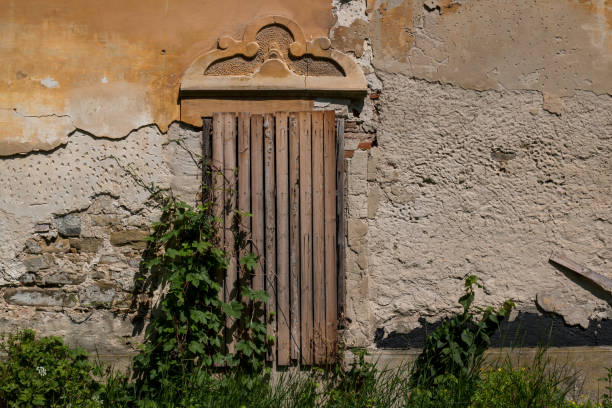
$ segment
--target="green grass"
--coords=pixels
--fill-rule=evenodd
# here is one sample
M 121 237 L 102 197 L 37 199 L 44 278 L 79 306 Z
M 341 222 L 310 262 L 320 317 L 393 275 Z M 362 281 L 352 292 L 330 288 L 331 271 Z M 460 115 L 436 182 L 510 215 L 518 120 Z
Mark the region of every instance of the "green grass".
M 474 408 L 548 408 L 599 407 L 612 408 L 611 392 L 612 370 L 602 379 L 604 392 L 598 402 L 586 400 L 575 402 L 570 399 L 570 391 L 575 391 L 578 376 L 566 365 L 554 363 L 543 348 L 527 363 L 516 363 L 509 357 L 492 363 L 488 366 L 480 365 L 475 375 L 457 377 L 451 374 L 441 374 L 426 386 L 415 385 L 411 378 L 415 367 L 408 365 L 391 369 L 383 369 L 368 361 L 364 350 L 353 350 L 357 357 L 354 362 L 344 369 L 339 365 L 326 368 L 298 369 L 272 373 L 269 369 L 257 374 L 242 372 L 236 370 L 221 372 L 208 369 L 191 369 L 178 375 L 158 372 L 155 383 L 160 385 L 153 388 L 132 379 L 131 375 L 89 363 L 83 350 L 71 350 L 58 338 L 35 338 L 32 332 L 24 332 L 8 338 L 3 344 L 3 351 L 9 357 L 0 363 L 0 407 L 62 407 L 163 408 L 168 407 L 277 408 L 363 408 L 386 407 L 427 408 L 449 407 Z
M 515 365 L 509 357 L 490 366 L 480 368 L 477 376 L 468 379 L 445 375 L 437 378 L 434 385 L 426 388 L 412 387 L 410 379 L 411 365 L 390 369 L 380 369 L 366 361 L 362 352 L 354 364 L 345 370 L 335 367 L 324 369 L 292 370 L 269 375 L 254 375 L 235 373 L 213 373 L 202 371 L 161 382 L 166 384 L 161 390 L 139 390 L 124 375 L 108 372 L 106 384 L 99 395 L 104 407 L 234 407 L 257 408 L 262 407 L 295 408 L 364 408 L 387 407 L 426 408 L 451 407 L 474 408 L 570 408 L 577 407 L 592 408 L 599 407 L 612 408 L 612 401 L 605 399 L 599 403 L 589 400 L 571 401 L 569 391 L 575 389 L 578 377 L 568 366 L 556 364 L 548 356 L 545 349 L 541 349 L 529 364 Z

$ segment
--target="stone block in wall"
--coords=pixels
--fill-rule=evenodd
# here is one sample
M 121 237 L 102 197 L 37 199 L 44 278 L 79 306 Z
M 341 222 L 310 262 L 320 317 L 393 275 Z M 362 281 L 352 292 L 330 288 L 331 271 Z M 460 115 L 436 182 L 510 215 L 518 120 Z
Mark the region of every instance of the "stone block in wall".
M 367 190 L 366 180 L 367 182 L 367 174 L 368 152 L 361 150 L 357 150 L 350 161 L 347 173 L 348 181 L 348 195 L 356 195 L 365 194 Z
M 50 224 L 48 223 L 37 223 L 34 227 L 34 232 L 39 233 L 48 233 L 50 230 Z
M 39 241 L 34 239 L 27 239 L 25 243 L 25 247 L 24 251 L 27 253 L 32 254 L 41 254 L 42 250 L 42 248 Z
M 133 294 L 129 292 L 120 291 L 115 294 L 115 296 L 113 302 L 113 308 L 117 308 L 124 309 L 129 308 L 132 304 L 133 298 L 134 298 Z
M 102 238 L 87 237 L 83 238 L 69 238 L 70 247 L 74 248 L 81 252 L 89 252 L 96 253 L 101 247 L 103 242 Z
M 72 307 L 76 305 L 76 296 L 57 289 L 22 288 L 14 288 L 5 290 L 4 297 L 5 301 L 10 304 L 25 306 L 48 307 L 57 306 Z
M 70 247 L 69 239 L 58 238 L 53 241 L 48 243 L 44 242 L 42 243 L 41 248 L 42 252 L 47 253 L 65 253 L 69 251 Z
M 79 298 L 82 306 L 98 308 L 107 308 L 111 307 L 116 291 L 114 285 L 108 282 L 98 281 L 79 290 Z
M 53 264 L 53 258 L 48 254 L 43 255 L 39 255 L 26 257 L 22 261 L 27 272 L 34 272 L 51 267 Z
M 363 241 L 368 231 L 368 227 L 367 223 L 357 219 L 350 219 L 348 222 L 348 245 L 354 250 L 361 247 L 364 243 Z
M 378 162 L 380 154 L 378 147 L 373 147 L 370 152 L 368 160 L 367 171 L 367 181 L 376 181 L 377 171 Z
M 374 184 L 371 189 L 369 193 L 367 202 L 368 206 L 367 211 L 368 218 L 373 219 L 375 218 L 380 200 L 380 189 L 378 184 Z
M 51 273 L 40 276 L 38 274 L 35 278 L 34 283 L 40 286 L 53 286 L 74 285 L 78 285 L 82 283 L 86 280 L 85 274 L 79 272 L 71 271 L 61 271 L 55 271 Z
M 19 282 L 24 285 L 34 285 L 36 277 L 37 276 L 33 273 L 25 273 L 19 277 Z
M 91 216 L 92 224 L 95 226 L 99 226 L 106 227 L 114 225 L 119 223 L 119 218 L 117 215 L 111 214 L 96 214 L 98 215 L 93 215 Z
M 112 233 L 110 237 L 110 241 L 113 246 L 123 246 L 128 245 L 135 248 L 140 249 L 146 248 L 147 243 L 145 240 L 149 235 L 149 231 L 143 230 L 124 230 L 118 231 Z
M 56 218 L 56 224 L 59 234 L 65 237 L 75 237 L 80 235 L 81 231 L 81 221 L 79 216 L 73 214 L 69 214 L 62 217 Z
M 112 254 L 104 254 L 100 256 L 98 263 L 99 264 L 114 264 L 122 262 L 122 258 L 116 255 Z

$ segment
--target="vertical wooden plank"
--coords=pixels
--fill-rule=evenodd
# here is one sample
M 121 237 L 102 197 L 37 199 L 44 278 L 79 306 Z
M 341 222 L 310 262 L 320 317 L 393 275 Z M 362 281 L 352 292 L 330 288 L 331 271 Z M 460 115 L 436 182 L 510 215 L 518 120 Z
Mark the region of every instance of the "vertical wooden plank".
M 212 141 L 213 129 L 212 118 L 208 117 L 203 118 L 202 147 L 202 202 L 207 202 L 213 198 L 212 191 Z
M 224 222 L 224 178 L 223 174 L 224 162 L 224 119 L 223 114 L 215 113 L 213 117 L 212 164 L 211 165 L 213 173 L 213 183 L 212 190 L 214 203 L 213 214 L 217 220 L 216 231 L 216 238 L 218 243 L 224 245 L 224 231 L 225 227 Z M 225 279 L 223 279 L 222 286 L 219 293 L 219 300 L 225 301 L 225 292 L 224 283 Z
M 275 145 L 276 149 L 276 223 L 277 245 L 277 280 L 278 346 L 278 364 L 282 366 L 289 365 L 290 361 L 290 298 L 289 275 L 289 208 L 288 129 L 288 115 L 284 113 L 276 113 L 276 123 L 275 127 L 276 133 Z
M 263 119 L 264 135 L 264 185 L 265 219 L 265 276 L 266 290 L 269 296 L 267 304 L 267 314 L 273 313 L 274 317 L 268 320 L 268 333 L 277 337 L 276 323 L 278 319 L 276 312 L 276 223 L 275 186 L 275 153 L 274 140 L 275 136 L 274 121 L 274 117 L 270 114 L 266 114 Z M 271 356 L 272 361 L 276 361 L 275 359 L 276 353 L 273 349 Z
M 290 246 L 289 259 L 290 310 L 291 322 L 291 360 L 298 360 L 300 352 L 300 240 L 299 217 L 300 213 L 299 202 L 300 191 L 299 186 L 299 147 L 300 137 L 298 115 L 294 113 L 289 115 L 289 228 L 290 232 L 289 241 Z
M 300 287 L 301 297 L 300 301 L 301 311 L 301 342 L 302 364 L 311 366 L 314 362 L 312 354 L 313 348 L 313 311 L 312 270 L 312 176 L 311 171 L 312 167 L 311 158 L 312 137 L 311 132 L 311 113 L 301 111 L 298 115 L 299 127 L 300 189 L 300 227 L 301 233 L 300 264 Z
M 236 118 L 235 113 L 225 113 L 223 117 L 224 131 L 224 163 L 225 191 L 225 209 L 224 213 L 225 221 L 225 250 L 227 251 L 229 260 L 225 285 L 225 298 L 226 302 L 236 299 L 236 292 L 235 288 L 237 276 L 237 265 L 234 244 L 234 233 L 233 229 L 234 215 L 236 207 L 236 195 L 235 191 L 236 185 Z M 230 329 L 227 341 L 228 349 L 230 353 L 234 352 L 233 334 L 232 327 L 234 324 L 234 319 L 229 319 L 227 324 Z
M 324 227 L 325 257 L 325 289 L 326 355 L 327 363 L 331 362 L 335 356 L 336 351 L 338 318 L 337 305 L 336 239 L 336 136 L 335 115 L 334 111 L 325 111 L 324 116 L 324 179 L 324 217 L 325 223 Z
M 264 166 L 263 143 L 263 116 L 254 114 L 251 118 L 251 166 L 252 172 L 251 179 L 252 201 L 252 229 L 253 251 L 260 256 L 260 262 L 256 268 L 253 280 L 253 290 L 264 290 L 264 277 L 263 264 L 265 244 L 264 221 L 265 217 L 264 208 Z
M 344 270 L 345 254 L 344 195 L 345 184 L 344 149 L 344 119 L 337 119 L 336 152 L 336 179 L 337 203 L 336 216 L 337 232 L 336 236 L 337 242 L 337 275 L 338 279 L 337 286 L 338 290 L 337 295 L 338 300 L 337 305 L 339 318 L 342 325 L 345 314 L 345 274 Z
M 225 197 L 224 192 L 225 187 L 224 182 L 223 170 L 224 166 L 224 126 L 222 114 L 215 113 L 212 122 L 213 127 L 212 146 L 211 176 L 212 180 L 212 187 L 211 191 L 214 204 L 213 213 L 216 220 L 216 240 L 219 245 L 224 245 L 224 223 L 225 219 L 224 214 L 224 201 Z M 225 277 L 221 277 L 219 282 L 221 286 L 218 295 L 221 302 L 225 301 Z M 223 347 L 225 347 L 225 329 L 222 341 Z
M 312 115 L 312 178 L 313 246 L 313 281 L 314 337 L 314 364 L 322 364 L 325 360 L 325 341 L 326 337 L 325 328 L 325 287 L 324 232 L 324 187 L 323 142 L 324 136 L 323 132 L 324 128 L 323 123 L 324 119 L 322 111 L 314 111 Z
M 242 214 L 251 212 L 251 172 L 250 149 L 250 115 L 247 113 L 238 113 L 238 183 L 237 187 L 238 191 L 238 211 Z M 240 229 L 245 234 L 240 234 L 243 240 L 251 238 L 251 217 L 246 215 L 241 215 L 240 222 Z M 237 260 L 239 265 L 240 258 L 248 254 L 251 250 L 251 245 L 247 242 L 240 242 L 240 252 Z M 244 277 L 244 284 L 250 284 L 250 276 Z

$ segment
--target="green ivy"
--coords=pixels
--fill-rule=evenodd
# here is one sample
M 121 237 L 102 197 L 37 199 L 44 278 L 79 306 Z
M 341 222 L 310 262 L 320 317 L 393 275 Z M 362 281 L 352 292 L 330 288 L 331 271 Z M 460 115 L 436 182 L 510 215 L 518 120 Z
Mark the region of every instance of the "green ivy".
M 193 207 L 167 194 L 158 193 L 157 200 L 163 204 L 161 219 L 153 225 L 154 231 L 150 237 L 137 282 L 138 291 L 151 297 L 161 292 L 161 298 L 151 312 L 151 318 L 141 351 L 134 361 L 134 371 L 137 383 L 144 388 L 153 391 L 165 382 L 196 369 L 218 367 L 236 367 L 251 372 L 261 370 L 265 362 L 265 356 L 273 339 L 266 333 L 263 308 L 268 296 L 265 291 L 255 291 L 250 288 L 250 280 L 259 260 L 257 255 L 249 252 L 241 258 L 239 263 L 240 275 L 235 287 L 231 289 L 232 299 L 221 300 L 222 283 L 227 271 L 230 256 L 242 252 L 249 242 L 237 228 L 231 231 L 236 234 L 236 247 L 226 252 L 217 241 L 219 223 L 212 213 L 212 202 L 206 202 Z M 234 216 L 235 220 L 244 215 L 236 212 Z

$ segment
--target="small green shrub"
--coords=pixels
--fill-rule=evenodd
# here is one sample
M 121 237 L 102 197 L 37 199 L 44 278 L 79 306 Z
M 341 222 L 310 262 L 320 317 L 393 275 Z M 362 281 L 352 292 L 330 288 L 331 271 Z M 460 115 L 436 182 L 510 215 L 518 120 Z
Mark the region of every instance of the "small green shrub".
M 0 361 L 0 407 L 29 407 L 33 406 L 56 407 L 65 407 L 69 405 L 81 407 L 94 407 L 99 406 L 97 393 L 100 385 L 93 379 L 93 374 L 101 374 L 98 368 L 91 363 L 86 352 L 78 348 L 74 349 L 67 347 L 59 337 L 45 337 L 37 339 L 33 330 L 26 330 L 19 333 L 5 336 L 0 344 L 0 350 L 7 355 L 6 361 Z
M 523 407 L 527 408 L 546 407 L 559 407 L 565 405 L 565 394 L 554 384 L 545 378 L 542 372 L 528 368 L 513 369 L 507 365 L 494 369 L 489 369 L 482 374 L 482 380 L 472 398 L 472 408 L 506 408 Z
M 569 389 L 574 382 L 572 378 L 568 377 L 564 369 L 545 369 L 542 364 L 537 362 L 538 356 L 535 363 L 529 367 L 514 368 L 509 364 L 505 364 L 501 367 L 488 369 L 482 373 L 481 380 L 472 397 L 470 408 L 535 408 L 548 407 L 565 408 L 580 407 L 585 408 L 608 407 L 605 403 L 601 405 L 589 400 L 579 401 L 573 401 L 567 397 Z
M 500 322 L 507 317 L 514 306 L 514 302 L 507 300 L 497 311 L 491 307 L 481 308 L 472 306 L 475 296 L 474 286 L 482 288 L 476 276 L 472 275 L 465 278 L 465 294 L 458 300 L 463 308 L 463 313 L 452 318 L 443 321 L 426 339 L 424 349 L 417 359 L 412 376 L 412 384 L 422 388 L 430 388 L 450 375 L 462 383 L 476 378 L 482 360 L 482 356 L 490 344 L 490 337 L 498 330 Z M 479 312 L 481 316 L 479 320 L 474 312 Z

